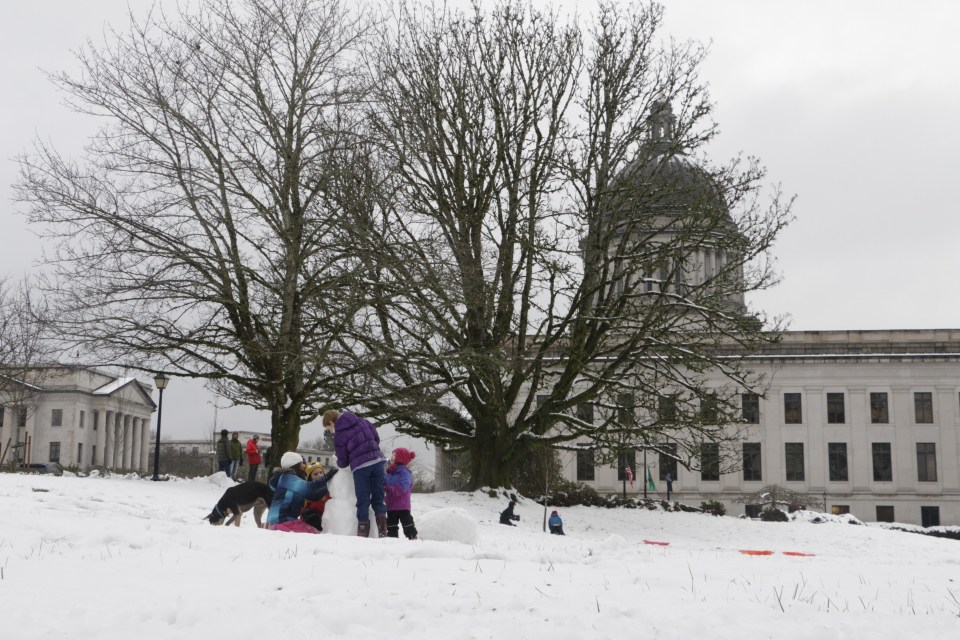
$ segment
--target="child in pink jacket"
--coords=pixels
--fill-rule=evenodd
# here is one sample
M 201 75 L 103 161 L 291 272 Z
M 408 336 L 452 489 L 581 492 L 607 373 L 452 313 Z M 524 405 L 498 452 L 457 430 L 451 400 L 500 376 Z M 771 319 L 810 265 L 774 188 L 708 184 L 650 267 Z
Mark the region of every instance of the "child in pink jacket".
M 413 480 L 412 474 L 407 465 L 415 458 L 415 453 L 405 448 L 396 448 L 391 457 L 390 464 L 386 471 L 385 484 L 385 494 L 387 509 L 387 536 L 395 538 L 399 537 L 399 528 L 398 524 L 402 524 L 406 538 L 412 540 L 417 539 L 417 531 L 410 511 Z

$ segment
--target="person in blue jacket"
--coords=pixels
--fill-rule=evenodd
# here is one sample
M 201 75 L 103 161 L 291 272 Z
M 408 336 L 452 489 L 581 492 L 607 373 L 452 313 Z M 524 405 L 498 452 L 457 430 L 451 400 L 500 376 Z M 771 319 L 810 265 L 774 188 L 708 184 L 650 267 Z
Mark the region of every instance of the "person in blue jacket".
M 314 481 L 306 481 L 305 463 L 301 455 L 295 452 L 285 452 L 281 458 L 281 470 L 273 475 L 267 484 L 275 493 L 268 511 L 267 528 L 273 530 L 310 533 L 320 533 L 317 529 L 302 521 L 300 517 L 305 501 L 322 499 L 328 492 L 328 482 L 338 470 L 334 468 Z
M 554 510 L 548 520 L 549 533 L 559 535 L 564 535 L 562 520 L 558 514 L 557 510 Z

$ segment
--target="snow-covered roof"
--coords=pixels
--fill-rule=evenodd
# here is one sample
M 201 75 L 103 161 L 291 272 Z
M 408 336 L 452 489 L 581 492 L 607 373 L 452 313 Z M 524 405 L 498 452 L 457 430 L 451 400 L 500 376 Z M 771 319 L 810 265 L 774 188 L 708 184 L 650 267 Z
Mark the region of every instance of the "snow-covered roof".
M 97 389 L 92 392 L 95 395 L 110 395 L 126 385 L 136 381 L 136 379 L 132 377 L 124 377 L 116 379 L 112 382 Z

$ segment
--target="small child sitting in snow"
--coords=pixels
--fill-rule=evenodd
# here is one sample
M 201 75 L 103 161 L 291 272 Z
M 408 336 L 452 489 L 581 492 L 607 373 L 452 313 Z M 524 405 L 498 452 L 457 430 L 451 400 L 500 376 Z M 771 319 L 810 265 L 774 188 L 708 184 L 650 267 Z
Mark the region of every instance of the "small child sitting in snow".
M 316 500 L 305 500 L 301 516 L 301 520 L 317 529 L 318 531 L 322 531 L 322 518 L 326 502 L 331 499 L 329 493 L 321 498 Z M 324 476 L 324 468 L 320 462 L 314 462 L 307 465 L 305 469 L 306 477 L 307 481 L 314 481 Z
M 499 522 L 502 524 L 510 526 L 515 526 L 512 521 L 519 521 L 520 519 L 519 515 L 516 515 L 512 512 L 516 503 L 514 500 L 510 500 L 507 508 L 501 512 Z
M 398 524 L 402 524 L 404 533 L 407 539 L 417 540 L 417 531 L 411 513 L 411 496 L 413 481 L 412 474 L 407 465 L 415 458 L 416 453 L 404 448 L 398 448 L 393 451 L 385 477 L 385 500 L 387 508 L 387 536 L 399 538 L 399 528 Z
M 563 525 L 562 520 L 558 514 L 557 510 L 554 510 L 548 520 L 549 533 L 559 535 L 565 535 L 563 531 Z

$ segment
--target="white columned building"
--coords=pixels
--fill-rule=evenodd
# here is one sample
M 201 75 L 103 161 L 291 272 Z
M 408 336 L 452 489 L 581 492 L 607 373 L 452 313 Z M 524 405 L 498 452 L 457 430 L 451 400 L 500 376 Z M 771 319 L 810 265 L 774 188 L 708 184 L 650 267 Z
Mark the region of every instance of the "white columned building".
M 19 407 L 2 412 L 0 420 L 0 443 L 6 443 L 7 439 L 24 442 L 30 438 L 29 462 L 57 462 L 66 468 L 84 470 L 95 467 L 119 471 L 143 471 L 146 467 L 150 437 L 149 430 L 150 416 L 157 408 L 151 397 L 152 385 L 130 377 L 120 378 L 92 368 L 66 365 L 39 369 L 34 379 L 34 391 L 29 396 L 25 425 L 18 429 L 15 422 L 20 412 Z M 24 398 L 24 393 L 9 394 L 0 386 L 0 403 L 5 409 L 10 398 Z M 21 384 L 16 380 L 5 384 Z

